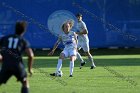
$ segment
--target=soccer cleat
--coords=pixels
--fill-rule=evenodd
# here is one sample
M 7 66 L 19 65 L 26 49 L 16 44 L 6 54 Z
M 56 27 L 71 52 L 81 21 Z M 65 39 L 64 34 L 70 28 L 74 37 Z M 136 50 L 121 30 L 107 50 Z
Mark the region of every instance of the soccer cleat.
M 81 70 L 82 66 L 84 66 L 86 63 L 87 62 L 82 62 L 84 63 L 81 63 L 80 68 Z
M 71 77 L 73 77 L 73 75 L 68 76 Z
M 91 66 L 90 70 L 91 69 L 95 69 L 97 67 L 95 66 Z
M 84 66 L 86 63 L 86 62 L 84 62 L 80 64 L 82 65 L 80 66 Z
M 52 73 L 52 74 L 49 75 L 51 76 L 56 76 L 56 73 Z
M 58 75 L 58 77 L 62 77 L 62 75 Z

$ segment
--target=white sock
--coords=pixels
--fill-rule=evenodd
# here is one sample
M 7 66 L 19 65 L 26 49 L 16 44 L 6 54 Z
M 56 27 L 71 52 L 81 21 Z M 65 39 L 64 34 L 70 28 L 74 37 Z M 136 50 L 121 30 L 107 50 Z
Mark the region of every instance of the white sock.
M 60 71 L 62 66 L 62 59 L 58 59 L 57 70 L 58 71 Z
M 73 73 L 74 66 L 74 62 L 70 61 L 70 75 L 74 74 Z
M 87 58 L 89 59 L 89 60 L 92 64 L 92 66 L 96 67 L 94 63 L 93 57 L 91 56 Z
M 79 53 L 78 51 L 77 54 L 77 59 L 80 60 L 81 63 L 85 62 L 84 61 L 80 54 Z

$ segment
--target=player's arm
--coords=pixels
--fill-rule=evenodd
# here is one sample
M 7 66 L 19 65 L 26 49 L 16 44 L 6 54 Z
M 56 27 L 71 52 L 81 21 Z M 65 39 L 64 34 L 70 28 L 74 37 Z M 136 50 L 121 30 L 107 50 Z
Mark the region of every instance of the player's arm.
M 76 40 L 76 44 L 78 44 L 77 35 L 78 34 L 74 33 L 74 39 Z M 76 46 L 76 49 L 78 52 L 77 48 Z
M 85 23 L 82 23 L 82 31 L 79 31 L 75 33 L 80 35 L 84 34 L 88 34 L 87 28 Z
M 76 44 L 78 44 L 77 36 L 75 32 L 74 35 L 74 37 L 76 41 Z
M 78 32 L 75 33 L 80 35 L 84 34 L 88 34 L 88 31 L 86 29 L 82 29 L 82 31 Z
M 60 36 L 54 45 L 53 49 L 52 50 L 48 55 L 53 55 L 56 49 L 60 43 L 61 42 L 61 38 Z
M 25 51 L 28 57 L 28 71 L 30 74 L 31 76 L 33 73 L 32 68 L 33 62 L 34 54 L 31 48 L 26 48 Z
M 2 55 L 0 53 L 0 63 L 2 63 Z
M 30 49 L 30 45 L 28 41 L 24 40 L 23 39 L 25 53 L 27 54 L 28 58 L 28 65 L 27 63 L 28 67 L 28 71 L 30 74 L 31 76 L 33 73 L 32 69 L 33 61 L 34 53 L 33 52 L 31 48 Z

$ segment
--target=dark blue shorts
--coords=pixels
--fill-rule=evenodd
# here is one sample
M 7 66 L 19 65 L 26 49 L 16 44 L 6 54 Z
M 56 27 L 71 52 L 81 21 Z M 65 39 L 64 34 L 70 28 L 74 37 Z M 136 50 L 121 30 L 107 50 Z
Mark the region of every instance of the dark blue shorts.
M 0 72 L 0 84 L 5 83 L 7 82 L 9 78 L 13 75 L 17 78 L 17 80 L 22 82 L 27 78 L 27 74 L 25 70 L 24 65 L 21 63 L 16 64 L 18 65 L 14 65 L 6 66 L 7 65 L 3 66 L 2 64 L 2 68 Z

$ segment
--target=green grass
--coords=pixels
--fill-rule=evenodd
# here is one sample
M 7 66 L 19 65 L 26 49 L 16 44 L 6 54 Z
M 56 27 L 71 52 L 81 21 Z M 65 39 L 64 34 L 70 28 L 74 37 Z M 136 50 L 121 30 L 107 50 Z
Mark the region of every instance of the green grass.
M 85 67 L 81 69 L 79 69 L 80 62 L 76 61 L 75 64 L 74 73 L 74 77 L 70 78 L 68 77 L 69 75 L 69 61 L 68 59 L 63 62 L 63 66 L 62 70 L 64 74 L 62 78 L 57 77 L 57 78 L 50 77 L 49 74 L 50 73 L 54 72 L 56 70 L 57 58 L 59 57 L 37 57 L 35 58 L 34 67 L 34 75 L 31 77 L 29 77 L 30 85 L 30 93 L 140 93 L 140 55 L 109 55 L 105 56 L 94 56 L 94 59 L 96 63 L 97 67 L 96 69 L 92 70 L 90 70 L 90 63 L 87 63 Z M 19 82 L 17 84 L 15 77 L 12 77 L 7 83 L 6 85 L 2 85 L 0 88 L 0 93 L 19 93 L 21 85 Z M 112 74 L 111 70 L 115 72 L 116 74 Z M 105 69 L 106 66 L 110 70 Z M 117 76 L 119 75 L 124 75 L 121 77 Z M 27 61 L 25 56 L 25 61 Z

